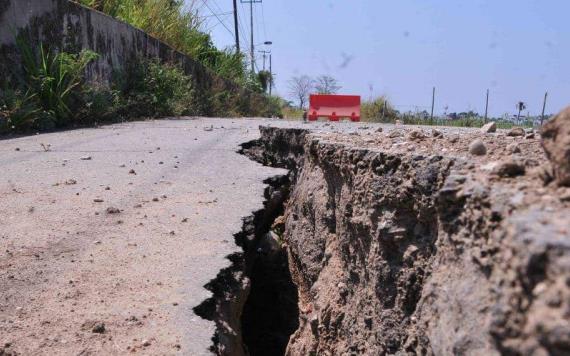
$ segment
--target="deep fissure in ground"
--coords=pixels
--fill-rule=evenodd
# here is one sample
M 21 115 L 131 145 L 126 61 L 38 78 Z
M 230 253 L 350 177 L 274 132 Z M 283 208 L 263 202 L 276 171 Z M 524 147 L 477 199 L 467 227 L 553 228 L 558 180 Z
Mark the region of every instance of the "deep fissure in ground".
M 232 263 L 230 267 L 222 270 L 217 277 L 205 286 L 214 295 L 194 309 L 195 313 L 205 319 L 215 321 L 216 328 L 211 351 L 219 355 L 284 355 L 290 335 L 297 329 L 299 313 L 296 287 L 293 283 L 289 271 L 287 252 L 279 240 L 279 235 L 273 231 L 275 219 L 283 214 L 284 204 L 289 195 L 290 179 L 286 176 L 278 176 L 265 180 L 267 186 L 264 193 L 264 208 L 255 212 L 250 216 L 244 219 L 242 229 L 235 237 L 236 244 L 244 251 L 227 257 Z
M 420 354 L 424 355 L 457 354 L 563 354 L 570 349 L 566 331 L 569 304 L 567 223 L 563 212 L 545 211 L 540 204 L 529 210 L 525 202 L 512 200 L 521 192 L 512 183 L 485 175 L 462 157 L 439 155 L 436 151 L 423 154 L 406 151 L 369 149 L 330 140 L 330 136 L 308 135 L 304 130 L 261 127 L 261 140 L 241 146 L 250 158 L 269 166 L 289 169 L 291 192 L 288 198 L 281 239 L 287 243 L 286 252 L 266 262 L 263 247 L 245 248 L 247 257 L 255 252 L 248 270 L 253 282 L 247 303 L 235 306 L 243 316 L 238 329 L 241 351 L 256 354 L 320 355 L 339 354 Z M 288 270 L 297 289 L 298 305 L 294 313 L 285 313 L 284 305 L 293 305 L 293 299 L 283 301 L 280 280 L 272 277 Z M 295 321 L 279 322 L 281 333 L 265 329 L 282 314 L 298 314 L 298 328 L 290 335 Z M 265 228 L 243 236 L 256 236 L 257 243 L 276 239 L 265 239 L 271 219 L 264 222 Z M 268 208 L 276 196 L 285 201 L 272 187 L 266 196 Z M 235 296 L 228 284 L 219 283 L 222 295 Z M 221 323 L 219 345 L 223 344 L 222 336 L 232 334 Z M 226 348 L 221 354 L 240 355 L 238 348 Z M 282 256 L 288 256 L 290 265 L 286 268 Z M 528 177 L 525 182 L 532 185 L 534 177 Z M 272 214 L 279 217 L 282 206 Z M 549 235 L 541 233 L 549 225 Z M 243 348 L 241 332 L 248 348 Z
M 293 353 L 318 351 L 319 340 L 328 340 L 323 347 L 344 335 L 349 352 L 372 350 L 380 352 L 394 352 L 405 347 L 409 327 L 427 275 L 437 236 L 434 201 L 435 192 L 447 173 L 448 163 L 440 157 L 431 158 L 389 155 L 317 144 L 305 140 L 306 130 L 262 129 L 262 139 L 243 144 L 241 153 L 267 166 L 290 169 L 289 175 L 266 181 L 265 209 L 255 213 L 251 222 L 244 224 L 243 233 L 236 235 L 236 242 L 244 248 L 244 259 L 233 266 L 234 272 L 247 271 L 249 296 L 244 304 L 239 301 L 240 287 L 234 288 L 227 277 L 218 278 L 214 295 L 225 296 L 220 304 L 214 304 L 212 320 L 230 320 L 225 323 L 216 321 L 218 328 L 215 351 L 219 354 L 283 355 L 288 346 Z M 273 227 L 275 219 L 284 213 L 284 202 L 290 198 L 287 214 L 307 222 L 285 232 L 283 220 Z M 402 191 L 402 180 L 412 176 L 417 183 Z M 293 184 L 305 192 L 289 197 L 289 190 Z M 334 286 L 322 284 L 332 275 L 338 275 Z M 347 267 L 339 269 L 328 263 L 332 258 Z M 417 340 L 410 349 L 424 349 L 428 345 L 418 345 Z M 315 286 L 328 290 L 317 295 L 313 292 Z M 313 310 L 299 317 L 299 297 L 302 310 Z M 328 251 L 323 247 L 331 242 L 336 247 Z M 313 154 L 305 157 L 305 144 Z M 399 326 L 388 326 L 386 319 L 391 320 Z M 282 239 L 291 245 L 282 249 Z M 242 315 L 240 323 L 235 320 L 235 315 Z M 314 251 L 315 255 L 308 255 L 303 251 Z M 361 300 L 354 305 L 350 299 Z M 376 292 L 370 295 L 369 286 Z M 229 302 L 233 307 L 222 307 Z M 377 340 L 370 344 L 365 340 Z M 311 227 L 310 231 L 300 226 Z

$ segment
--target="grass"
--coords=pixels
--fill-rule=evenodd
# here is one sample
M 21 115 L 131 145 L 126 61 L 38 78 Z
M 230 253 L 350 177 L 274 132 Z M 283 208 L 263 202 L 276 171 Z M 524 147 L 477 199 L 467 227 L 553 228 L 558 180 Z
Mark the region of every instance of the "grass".
M 97 54 L 87 51 L 76 54 L 48 51 L 42 44 L 36 53 L 22 42 L 20 48 L 25 76 L 21 87 L 13 89 L 9 88 L 0 89 L 0 133 L 15 132 L 39 131 L 72 126 L 85 126 L 103 122 L 121 121 L 146 117 L 165 117 L 194 115 L 281 117 L 282 99 L 253 93 L 237 86 L 227 88 L 221 79 L 215 77 L 212 91 L 197 95 L 192 77 L 186 74 L 180 65 L 144 59 L 132 63 L 123 71 L 114 73 L 111 86 L 85 82 L 84 75 L 87 65 L 96 58 Z
M 478 117 L 470 117 L 453 120 L 437 118 L 431 119 L 425 119 L 409 115 L 403 115 L 399 118 L 404 124 L 411 125 L 443 126 L 454 127 L 468 127 L 481 128 L 485 123 L 485 119 Z M 509 121 L 497 120 L 489 120 L 486 122 L 495 121 L 497 128 L 504 129 L 509 129 L 515 126 L 528 127 L 533 127 L 532 122 L 527 122 L 527 121 L 517 124 Z
M 396 112 L 385 96 L 381 96 L 374 99 L 364 101 L 361 105 L 361 120 L 365 122 L 382 122 L 386 123 L 395 121 L 397 117 L 397 113 Z
M 0 93 L 0 131 L 14 131 L 34 129 L 46 129 L 66 126 L 73 120 L 75 113 L 75 104 L 81 101 L 80 94 L 83 84 L 83 76 L 86 66 L 98 56 L 92 51 L 83 51 L 77 55 L 64 52 L 55 53 L 47 49 L 41 44 L 37 53 L 32 50 L 22 38 L 18 36 L 17 45 L 21 54 L 24 77 L 23 83 L 18 88 L 1 88 Z
M 34 130 L 39 131 L 72 126 L 83 126 L 105 121 L 122 120 L 143 117 L 158 117 L 187 115 L 197 113 L 192 78 L 176 65 L 160 63 L 156 60 L 144 60 L 131 66 L 127 71 L 115 73 L 113 85 L 108 86 L 85 82 L 84 77 L 86 67 L 99 55 L 90 51 L 83 51 L 77 54 L 51 51 L 40 45 L 38 51 L 34 51 L 19 37 L 18 47 L 22 57 L 22 65 L 25 75 L 19 88 L 0 88 L 0 132 L 22 132 Z
M 303 116 L 303 110 L 300 109 L 296 107 L 292 107 L 289 106 L 282 108 L 283 118 L 290 120 L 301 120 Z
M 55 53 L 48 50 L 41 43 L 38 57 L 27 44 L 19 37 L 17 42 L 22 56 L 23 66 L 25 71 L 27 92 L 26 101 L 37 103 L 38 109 L 42 111 L 44 119 L 51 121 L 56 126 L 65 126 L 72 116 L 72 111 L 70 107 L 75 99 L 74 95 L 81 86 L 85 69 L 90 62 L 96 59 L 98 55 L 91 51 L 83 51 L 77 55 L 64 52 Z
M 192 1 L 189 6 L 185 6 L 184 1 L 178 0 L 75 0 L 85 5 L 91 7 L 130 24 L 142 30 L 152 36 L 166 43 L 175 49 L 195 59 L 220 76 L 244 86 L 248 85 L 253 89 L 260 90 L 260 85 L 251 86 L 249 82 L 250 75 L 246 68 L 246 63 L 243 54 L 228 49 L 220 50 L 215 47 L 209 35 L 200 31 L 201 27 L 201 21 L 193 7 Z M 256 79 L 254 83 L 258 84 Z

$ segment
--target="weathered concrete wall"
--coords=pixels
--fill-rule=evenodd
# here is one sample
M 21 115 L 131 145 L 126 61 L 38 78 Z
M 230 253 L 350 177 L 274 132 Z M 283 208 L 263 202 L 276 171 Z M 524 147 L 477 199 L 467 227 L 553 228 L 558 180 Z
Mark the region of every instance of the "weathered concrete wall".
M 131 61 L 137 58 L 159 58 L 160 60 L 180 63 L 186 72 L 194 78 L 199 93 L 207 92 L 213 86 L 226 88 L 230 90 L 240 90 L 237 86 L 217 77 L 199 63 L 134 27 L 104 14 L 67 0 L 0 0 L 0 72 L 5 79 L 12 80 L 18 79 L 21 61 L 16 46 L 16 35 L 23 35 L 29 40 L 32 48 L 42 43 L 56 49 L 74 52 L 84 49 L 94 50 L 101 57 L 89 67 L 87 75 L 89 80 L 97 79 L 103 82 L 109 82 L 114 71 L 122 69 Z

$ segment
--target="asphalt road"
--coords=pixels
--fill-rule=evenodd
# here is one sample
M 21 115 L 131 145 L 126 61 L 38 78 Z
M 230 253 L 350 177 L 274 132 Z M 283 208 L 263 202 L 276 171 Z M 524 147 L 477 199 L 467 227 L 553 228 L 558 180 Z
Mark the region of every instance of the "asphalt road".
M 139 122 L 32 136 L 0 141 L 0 348 L 10 343 L 10 349 L 26 355 L 124 354 L 133 350 L 140 354 L 206 354 L 215 325 L 195 315 L 191 309 L 211 295 L 202 287 L 229 263 L 224 256 L 238 251 L 232 236 L 241 229 L 241 219 L 262 206 L 263 179 L 284 171 L 261 166 L 236 153 L 239 144 L 259 136 L 258 127 L 264 120 L 222 119 L 187 119 Z M 104 323 L 105 333 L 92 332 L 97 323 Z M 119 209 L 120 213 L 108 213 L 107 208 Z
M 239 251 L 232 236 L 242 228 L 242 218 L 262 207 L 264 179 L 286 171 L 261 166 L 236 152 L 240 144 L 259 137 L 258 125 L 311 128 L 315 132 L 359 132 L 366 138 L 378 129 L 393 130 L 393 125 L 341 123 L 310 123 L 255 119 L 218 119 L 204 118 L 139 122 L 0 140 L 0 355 L 3 348 L 24 355 L 107 355 L 131 353 L 157 355 L 207 355 L 215 325 L 195 315 L 192 309 L 211 295 L 203 286 L 230 264 L 226 256 Z

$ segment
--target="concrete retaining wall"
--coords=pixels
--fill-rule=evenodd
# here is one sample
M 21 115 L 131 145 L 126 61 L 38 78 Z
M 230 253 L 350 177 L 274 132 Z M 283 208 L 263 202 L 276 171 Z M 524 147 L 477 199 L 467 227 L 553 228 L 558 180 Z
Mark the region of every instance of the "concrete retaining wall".
M 202 94 L 207 93 L 213 86 L 231 91 L 242 91 L 239 87 L 214 75 L 202 65 L 142 31 L 97 11 L 67 0 L 0 0 L 0 75 L 9 81 L 17 80 L 20 76 L 21 63 L 16 44 L 16 35 L 25 35 L 33 47 L 43 43 L 55 49 L 77 52 L 85 48 L 99 53 L 100 58 L 88 68 L 87 79 L 107 83 L 111 80 L 113 71 L 123 69 L 129 62 L 139 58 L 158 58 L 163 61 L 178 62 L 193 78 L 196 84 L 197 93 Z

